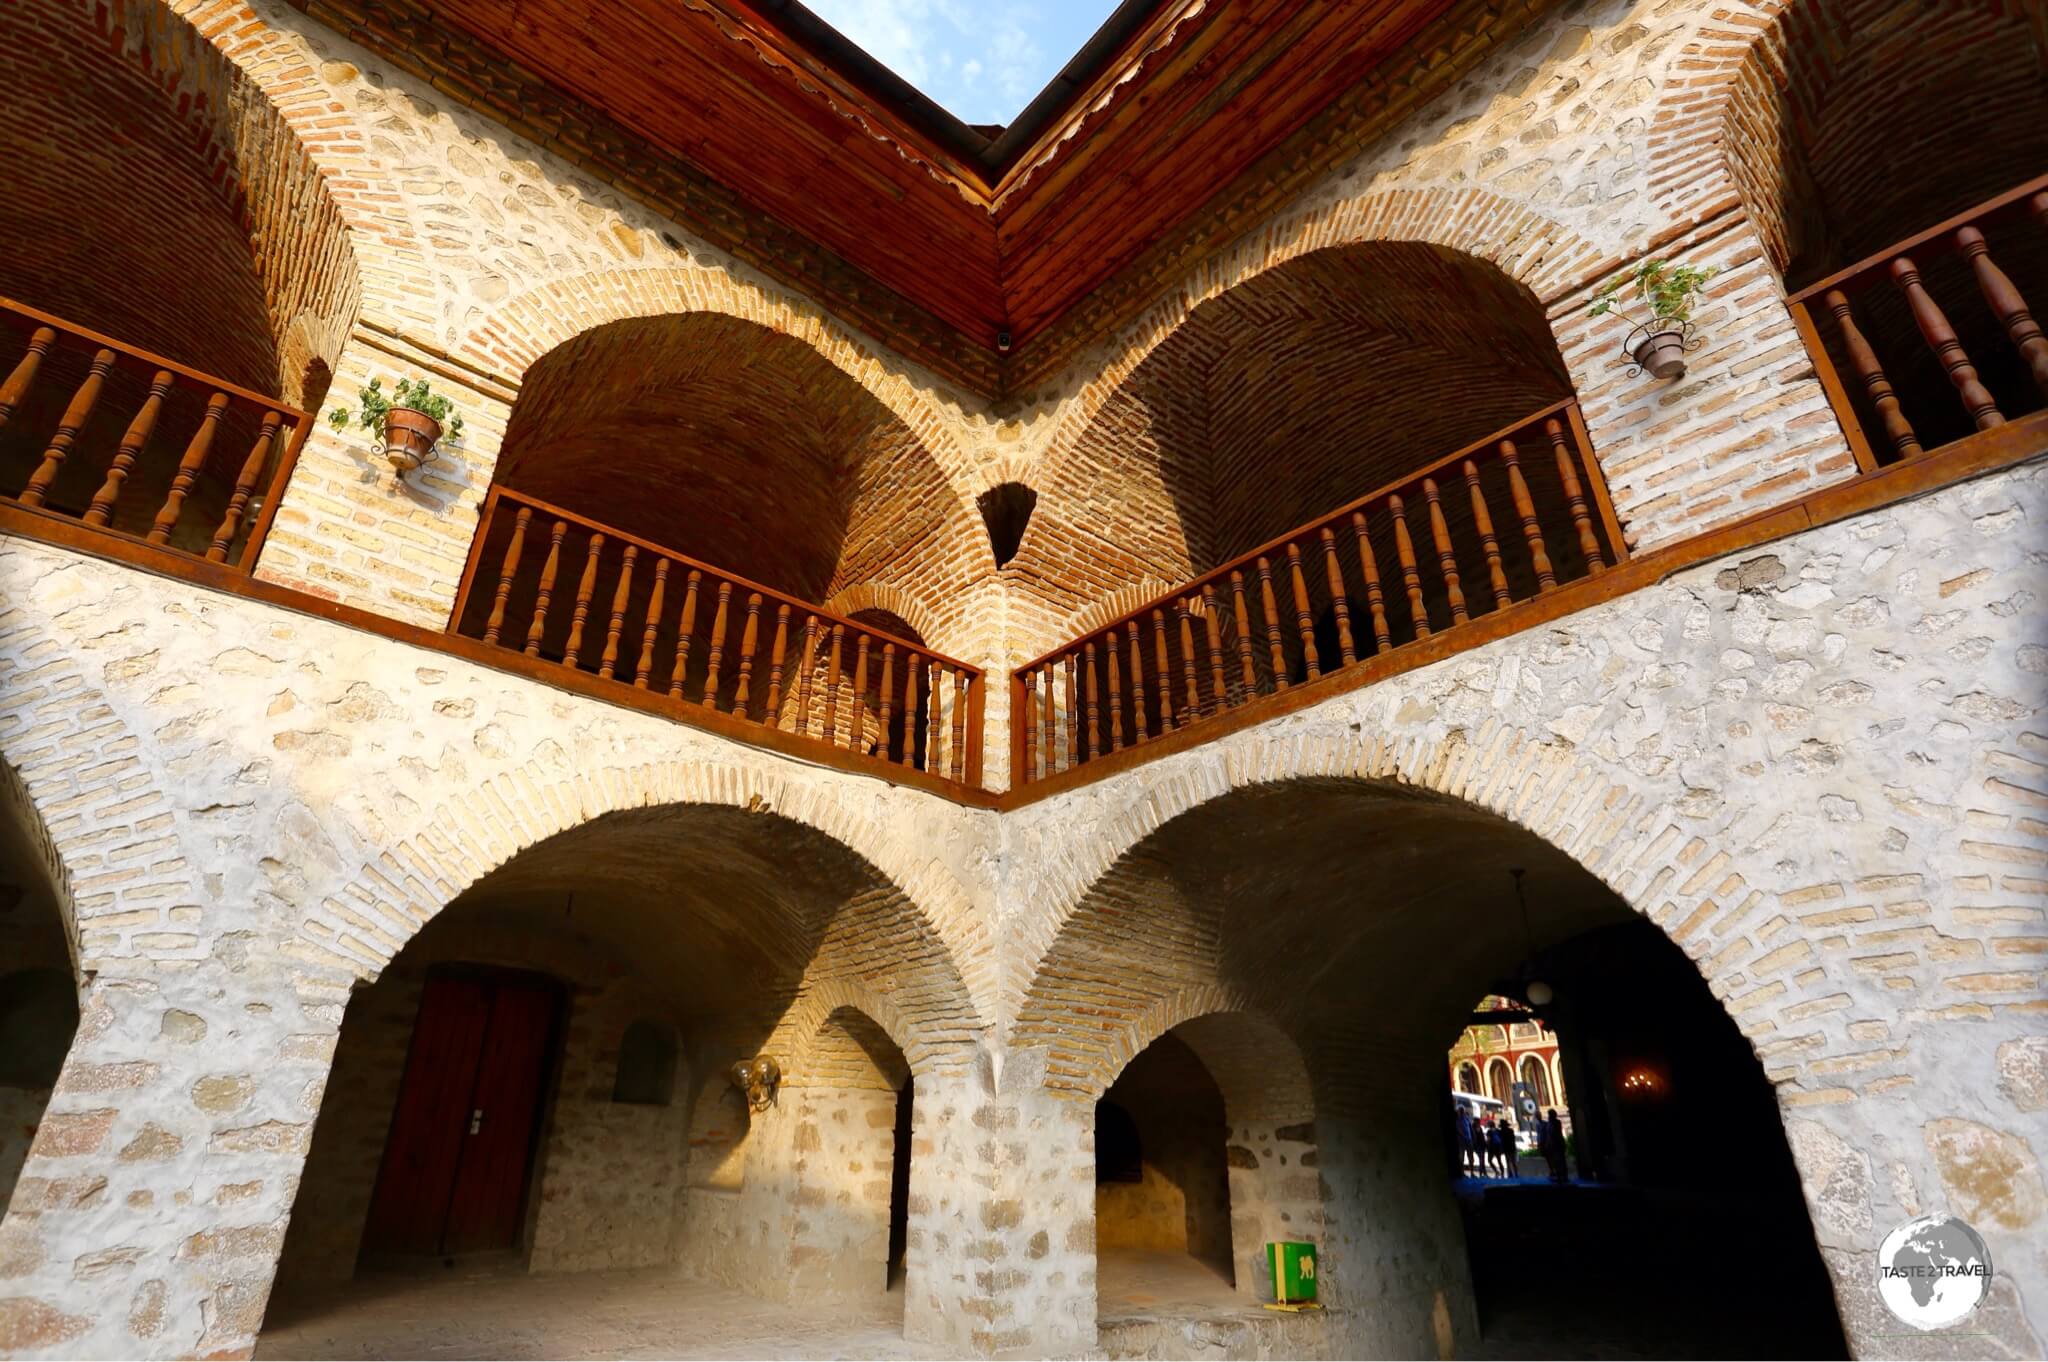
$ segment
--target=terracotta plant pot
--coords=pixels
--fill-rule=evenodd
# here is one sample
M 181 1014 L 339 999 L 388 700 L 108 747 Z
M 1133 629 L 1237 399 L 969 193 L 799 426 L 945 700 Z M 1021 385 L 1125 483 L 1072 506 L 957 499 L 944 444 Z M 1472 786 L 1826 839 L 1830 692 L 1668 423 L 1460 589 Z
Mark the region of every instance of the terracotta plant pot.
M 384 417 L 385 458 L 402 473 L 416 469 L 429 459 L 442 433 L 442 425 L 418 410 L 394 406 L 387 410 Z
M 1669 380 L 1682 377 L 1686 371 L 1684 332 L 1678 325 L 1671 325 L 1648 333 L 1633 349 L 1632 356 L 1638 367 L 1659 379 Z

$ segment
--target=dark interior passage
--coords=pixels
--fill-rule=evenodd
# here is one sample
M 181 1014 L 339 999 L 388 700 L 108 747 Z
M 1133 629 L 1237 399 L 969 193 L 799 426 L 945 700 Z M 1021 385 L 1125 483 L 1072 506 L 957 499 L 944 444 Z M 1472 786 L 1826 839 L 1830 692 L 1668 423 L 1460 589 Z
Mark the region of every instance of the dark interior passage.
M 1457 1186 L 1486 1356 L 1839 1357 L 1848 1355 L 1826 1270 L 1816 1246 L 1774 1095 L 1746 1041 L 1685 956 L 1652 924 L 1636 920 L 1584 932 L 1534 956 L 1525 971 L 1556 994 L 1539 1012 L 1558 1033 L 1573 1115 L 1571 1181 L 1553 1185 L 1541 1160 L 1527 1156 L 1516 1179 L 1462 1177 Z M 1702 1308 L 1740 1261 L 1752 1263 L 1759 1286 L 1732 1309 Z

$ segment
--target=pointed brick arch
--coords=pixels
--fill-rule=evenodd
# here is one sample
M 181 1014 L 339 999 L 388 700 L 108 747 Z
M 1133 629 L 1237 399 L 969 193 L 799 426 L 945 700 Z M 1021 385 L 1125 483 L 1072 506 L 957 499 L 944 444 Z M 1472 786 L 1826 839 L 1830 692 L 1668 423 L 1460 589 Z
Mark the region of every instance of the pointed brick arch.
M 946 871 L 857 807 L 776 773 L 697 760 L 622 765 L 588 773 L 546 767 L 537 760 L 499 774 L 461 796 L 437 801 L 419 831 L 388 848 L 354 878 L 346 897 L 329 897 L 303 920 L 284 950 L 299 961 L 315 991 L 374 979 L 414 934 L 466 890 L 531 847 L 616 813 L 700 807 L 776 817 L 810 830 L 863 866 L 874 887 L 860 899 L 889 900 L 909 932 L 888 954 L 867 959 L 865 966 L 895 980 L 931 1024 L 956 1033 L 972 1033 L 987 1024 L 976 978 L 992 970 L 990 945 L 961 886 Z M 855 1005 L 893 1020 L 906 1054 L 917 1044 L 901 1009 L 861 993 Z M 851 982 L 806 974 L 798 992 L 826 999 Z

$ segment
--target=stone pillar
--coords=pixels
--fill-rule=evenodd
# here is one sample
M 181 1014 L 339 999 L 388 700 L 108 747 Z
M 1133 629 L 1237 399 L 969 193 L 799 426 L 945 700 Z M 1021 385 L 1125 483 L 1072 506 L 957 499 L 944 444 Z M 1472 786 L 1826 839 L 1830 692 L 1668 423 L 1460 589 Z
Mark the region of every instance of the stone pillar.
M 356 410 L 360 388 L 376 377 L 388 397 L 399 378 L 424 379 L 453 402 L 465 422 L 460 441 L 442 440 L 437 460 L 401 479 L 382 457 L 380 437 L 355 427 L 337 433 L 321 415 L 304 446 L 261 555 L 257 577 L 434 630 L 446 624 L 491 482 L 516 389 L 509 383 L 365 323 L 358 324 L 339 356 L 326 407 Z
M 99 976 L 87 988 L 79 1029 L 0 1230 L 0 1352 L 55 1356 L 247 1357 L 254 1348 L 333 1051 L 340 1005 L 302 1005 L 285 971 L 248 962 L 213 959 L 187 970 Z
M 788 1279 L 790 1298 L 804 1302 L 867 1301 L 883 1294 L 887 1289 L 890 1205 L 896 1094 L 886 1089 L 785 1088 L 781 1100 L 794 1124 L 794 1220 Z
M 1581 405 L 1589 436 L 1629 544 L 1636 551 L 1675 542 L 1707 529 L 1788 502 L 1855 475 L 1854 460 L 1786 306 L 1783 288 L 1752 225 L 1733 213 L 1627 264 L 1650 258 L 1719 269 L 1693 317 L 1699 347 L 1689 354 L 1687 375 L 1670 382 L 1630 370 L 1622 351 L 1631 323 L 1615 315 L 1588 317 L 1591 297 L 1605 279 L 1556 304 L 1551 324 Z
M 1234 1277 L 1238 1293 L 1256 1300 L 1274 1299 L 1270 1258 L 1264 1246 L 1278 1240 L 1306 1241 L 1322 1247 L 1324 1223 L 1319 1152 L 1315 1124 L 1250 1121 L 1233 1124 L 1227 1148 Z
M 905 1330 L 907 1337 L 975 1356 L 1007 1351 L 1066 1356 L 1090 1350 L 1096 1339 L 1093 1110 L 1088 1103 L 1051 1097 L 1043 1088 L 1043 1054 L 986 1054 L 974 1075 L 919 1077 L 914 1110 Z

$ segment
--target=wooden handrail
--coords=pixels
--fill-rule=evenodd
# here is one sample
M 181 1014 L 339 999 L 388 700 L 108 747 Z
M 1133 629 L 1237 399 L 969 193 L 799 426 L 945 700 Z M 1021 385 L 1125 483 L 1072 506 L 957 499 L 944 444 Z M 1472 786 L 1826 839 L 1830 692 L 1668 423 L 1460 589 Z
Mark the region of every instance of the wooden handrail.
M 0 355 L 0 427 L 27 456 L 26 468 L 14 468 L 0 495 L 27 509 L 77 520 L 98 534 L 150 543 L 253 573 L 291 472 L 312 424 L 312 414 L 15 300 L 0 297 L 0 313 L 26 325 L 27 342 L 21 353 Z M 68 389 L 55 388 L 50 369 L 84 358 L 84 377 Z M 125 387 L 135 388 L 133 407 L 111 408 L 126 396 Z M 117 427 L 124 433 L 111 442 L 95 434 Z M 196 519 L 188 512 L 218 499 Z M 149 488 L 149 505 L 137 500 L 140 488 Z
M 791 735 L 861 760 L 892 764 L 961 784 L 979 785 L 983 671 L 917 642 L 854 620 L 653 541 L 512 489 L 495 486 L 485 501 L 447 631 L 640 692 Z
M 1996 259 L 1984 228 L 1995 225 L 2000 232 L 2030 218 L 2035 231 L 2048 232 L 2048 176 L 2043 174 L 1791 294 L 1787 304 L 1861 472 L 1925 455 L 1972 429 L 1985 430 L 2048 403 L 2048 339 L 2023 294 Z M 1903 390 L 1884 366 L 1912 341 L 1903 336 L 1874 337 L 1857 313 L 1854 296 L 1888 277 L 1920 342 L 1948 381 L 1946 385 L 1920 383 Z M 1994 393 L 1949 317 L 1956 306 L 1981 316 L 1984 307 L 2018 356 L 2033 385 Z M 1924 270 L 1928 261 L 1960 254 L 1975 285 L 1973 296 L 1935 297 Z M 1839 349 L 1832 349 L 1823 338 L 1821 320 L 1828 319 Z
M 1017 668 L 1012 678 L 1012 767 L 1020 785 L 1201 723 L 1247 703 L 1499 612 L 1576 577 L 1601 574 L 1629 557 L 1574 400 L 1565 398 L 1406 473 L 1373 491 L 1138 606 Z

